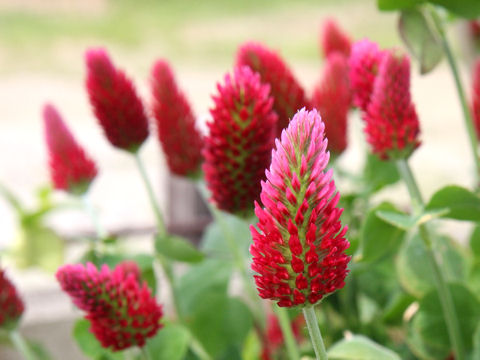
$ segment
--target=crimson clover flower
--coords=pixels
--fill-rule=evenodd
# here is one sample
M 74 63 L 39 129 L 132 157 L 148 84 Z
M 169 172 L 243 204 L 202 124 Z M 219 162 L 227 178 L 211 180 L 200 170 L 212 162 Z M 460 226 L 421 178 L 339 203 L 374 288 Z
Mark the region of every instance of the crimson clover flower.
M 172 71 L 166 60 L 159 60 L 153 65 L 151 80 L 151 86 L 153 98 L 153 112 L 156 123 L 158 134 L 158 138 L 162 146 L 170 171 L 175 174 L 181 176 L 193 175 L 198 172 L 202 161 L 202 157 L 201 152 L 204 140 L 195 126 L 195 119 L 190 106 L 183 92 L 178 88 Z
M 420 144 L 418 137 L 420 132 L 418 118 L 410 94 L 410 62 L 407 56 L 393 51 L 388 51 L 383 55 L 378 74 L 375 81 L 371 99 L 364 117 L 366 125 L 364 130 L 368 141 L 372 148 L 372 152 L 382 159 L 407 159 Z
M 237 51 L 236 66 L 248 66 L 254 71 L 259 73 L 262 82 L 270 85 L 270 90 L 274 100 L 274 109 L 278 115 L 278 119 L 276 136 L 279 136 L 282 130 L 288 125 L 290 118 L 294 115 L 297 110 L 309 105 L 308 100 L 302 87 L 296 79 L 291 71 L 279 54 L 258 43 L 248 42 L 241 46 Z
M 19 296 L 15 287 L 13 283 L 6 277 L 5 270 L 1 269 L 0 270 L 0 328 L 7 330 L 15 329 L 19 319 L 24 311 L 24 304 L 22 300 Z
M 259 220 L 257 227 L 251 226 L 253 242 L 249 250 L 253 256 L 252 269 L 258 274 L 254 276 L 260 297 L 277 301 L 278 305 L 282 307 L 303 306 L 317 303 L 326 295 L 344 286 L 344 280 L 348 272 L 347 265 L 350 259 L 344 252 L 350 245 L 345 238 L 347 227 L 342 227 L 340 216 L 343 210 L 337 207 L 340 196 L 332 179 L 332 170 L 325 171 L 329 160 L 323 122 L 316 110 L 308 111 L 301 109 L 292 119 L 287 129 L 282 132 L 281 139 L 276 141 L 276 148 L 273 152 L 270 169 L 266 171 L 267 180 L 262 183 L 261 199 L 263 207 L 255 203 L 255 212 Z
M 215 104 L 211 112 L 213 121 L 208 124 L 209 134 L 205 139 L 205 145 L 203 153 L 205 160 L 203 168 L 207 185 L 211 192 L 213 201 L 217 207 L 228 212 L 246 216 L 253 208 L 253 201 L 259 198 L 260 190 L 260 182 L 265 176 L 264 170 L 269 164 L 274 141 L 274 136 L 277 117 L 272 108 L 273 100 L 269 93 L 270 86 L 260 83 L 260 76 L 248 67 L 244 66 L 234 70 L 233 76 L 227 74 L 224 79 L 224 84 L 217 84 L 218 94 L 212 98 Z
M 478 139 L 480 136 L 480 58 L 478 58 L 474 65 L 473 74 L 472 95 L 472 99 L 471 106 L 474 123 Z
M 351 101 L 351 90 L 348 72 L 348 59 L 339 53 L 333 53 L 327 59 L 320 81 L 316 86 L 312 98 L 312 106 L 316 108 L 319 112 L 325 125 L 326 136 L 328 139 L 328 148 L 333 154 L 338 155 L 342 153 L 347 147 L 347 119 Z
M 86 81 L 86 85 L 89 99 L 96 117 L 99 121 L 109 142 L 115 147 L 135 153 L 147 138 L 149 134 L 148 122 L 143 105 L 139 97 L 131 80 L 126 76 L 124 72 L 115 68 L 107 53 L 104 49 L 89 49 L 86 53 L 87 74 Z
M 57 189 L 80 195 L 87 191 L 90 184 L 96 176 L 98 172 L 94 162 L 85 152 L 83 148 L 78 144 L 72 134 L 69 130 L 56 109 L 52 105 L 48 104 L 44 106 L 43 115 L 46 142 L 48 150 L 50 175 L 53 185 Z
M 135 346 L 143 347 L 147 338 L 154 336 L 161 327 L 160 320 L 162 316 L 162 308 L 157 303 L 146 283 L 140 284 L 140 270 L 134 262 L 122 262 L 112 270 L 105 264 L 99 270 L 92 263 L 61 266 L 56 273 L 56 277 L 64 291 L 70 296 L 77 307 L 87 313 L 85 318 L 90 321 L 91 326 L 90 330 L 104 347 L 116 351 Z
M 321 30 L 320 42 L 320 46 L 322 50 L 325 57 L 329 57 L 333 53 L 337 52 L 348 58 L 350 54 L 351 48 L 351 41 L 348 35 L 342 30 L 334 19 L 328 18 L 323 24 Z

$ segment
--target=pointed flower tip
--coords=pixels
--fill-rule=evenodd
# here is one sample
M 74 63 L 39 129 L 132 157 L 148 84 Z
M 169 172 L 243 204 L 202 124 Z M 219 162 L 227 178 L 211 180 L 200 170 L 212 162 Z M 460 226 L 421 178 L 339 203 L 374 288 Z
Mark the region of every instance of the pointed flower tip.
M 94 113 L 103 129 L 107 138 L 112 145 L 118 148 L 131 152 L 136 152 L 146 139 L 149 133 L 148 122 L 142 102 L 131 80 L 126 76 L 124 72 L 115 68 L 108 55 L 104 49 L 89 49 L 86 54 L 87 75 L 86 80 L 86 86 L 89 97 Z
M 104 347 L 116 351 L 122 350 L 134 346 L 143 347 L 147 339 L 155 335 L 162 326 L 160 320 L 163 314 L 161 306 L 157 304 L 155 299 L 146 285 L 140 283 L 140 272 L 137 265 L 131 261 L 118 264 L 112 271 L 106 264 L 99 271 L 91 262 L 85 266 L 80 264 L 74 265 L 65 265 L 58 270 L 56 276 L 62 288 L 72 299 L 75 305 L 87 313 L 85 318 L 89 320 L 91 325 L 90 330 Z
M 474 123 L 477 135 L 480 140 L 480 57 L 476 59 L 473 70 L 472 92 L 471 107 Z
M 273 154 L 272 161 L 269 171 L 270 176 L 263 185 L 261 196 L 263 208 L 256 209 L 259 220 L 257 225 L 258 231 L 252 231 L 253 243 L 250 250 L 253 255 L 252 269 L 258 274 L 255 278 L 260 297 L 277 301 L 278 305 L 286 307 L 303 306 L 317 303 L 326 295 L 344 286 L 344 279 L 348 272 L 347 265 L 350 259 L 343 251 L 350 245 L 344 236 L 340 219 L 341 212 L 336 206 L 338 199 L 333 181 L 325 170 L 328 160 L 323 122 L 316 110 L 308 111 L 302 109 L 295 114 Z
M 273 146 L 277 116 L 273 110 L 271 98 L 264 84 L 260 83 L 260 77 L 249 68 L 250 67 L 236 67 L 232 75 L 228 74 L 224 79 L 223 83 L 218 85 L 218 93 L 215 97 L 215 106 L 210 110 L 213 121 L 209 123 L 210 134 L 205 138 L 205 144 L 203 152 L 205 160 L 203 168 L 207 185 L 211 192 L 213 201 L 220 209 L 243 216 L 247 216 L 251 213 L 254 200 L 259 198 L 260 191 L 260 182 L 265 176 L 265 170 L 271 160 L 271 150 Z
M 195 119 L 190 105 L 185 95 L 179 88 L 177 84 L 172 70 L 169 64 L 166 60 L 161 60 L 156 61 L 152 69 L 151 81 L 152 103 L 152 109 L 156 124 L 158 137 L 165 155 L 170 171 L 179 176 L 186 176 L 193 177 L 199 173 L 201 163 L 203 159 L 201 153 L 203 145 L 203 138 L 196 126 Z
M 328 58 L 332 53 L 338 53 L 346 57 L 350 56 L 351 48 L 351 42 L 350 38 L 340 27 L 336 21 L 332 18 L 329 18 L 322 24 L 321 31 L 320 45 L 323 52 L 324 56 Z
M 50 176 L 55 189 L 64 190 L 76 195 L 80 195 L 87 191 L 91 183 L 97 175 L 98 171 L 94 162 L 77 142 L 53 105 L 47 103 L 43 109 L 43 115 L 45 130 L 45 136 L 48 152 Z
M 24 304 L 17 291 L 14 285 L 6 276 L 4 269 L 0 269 L 0 328 L 8 331 L 16 328 L 19 319 L 22 315 L 24 311 Z

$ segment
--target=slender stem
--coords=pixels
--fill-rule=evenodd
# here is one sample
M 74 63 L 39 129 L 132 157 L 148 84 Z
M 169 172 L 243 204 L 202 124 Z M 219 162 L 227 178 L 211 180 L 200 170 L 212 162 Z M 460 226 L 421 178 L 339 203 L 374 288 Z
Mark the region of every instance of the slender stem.
M 144 166 L 143 162 L 140 157 L 138 151 L 134 155 L 136 163 L 147 191 L 150 202 L 156 218 L 158 235 L 162 237 L 167 235 L 166 227 L 161 213 L 160 208 L 156 200 L 152 186 L 149 178 Z
M 435 255 L 432 245 L 431 235 L 426 224 L 419 225 L 419 234 L 425 245 L 427 255 L 434 277 L 435 285 L 437 289 L 443 312 L 450 340 L 455 353 L 455 359 L 460 360 L 464 360 L 464 352 L 463 343 L 460 334 L 460 328 L 451 293 L 448 287 L 444 276 Z M 411 197 L 415 212 L 418 214 L 422 211 L 424 205 L 422 197 L 419 189 L 412 172 L 406 160 L 402 159 L 397 161 L 397 166 Z
M 314 306 L 308 306 L 303 308 L 303 312 L 307 325 L 316 356 L 316 360 L 328 360 L 325 347 L 318 324 L 317 318 L 315 313 Z
M 277 305 L 274 305 L 274 310 L 278 317 L 283 336 L 286 344 L 288 355 L 290 360 L 299 360 L 300 356 L 298 348 L 296 344 L 294 335 L 291 326 L 290 320 L 286 309 L 282 307 L 278 307 Z
M 457 91 L 464 117 L 465 124 L 469 138 L 476 169 L 476 180 L 479 181 L 480 177 L 480 158 L 478 152 L 478 142 L 471 113 L 468 105 L 466 95 L 461 80 L 457 64 L 445 32 L 442 20 L 438 14 L 434 6 L 429 7 L 432 19 L 440 36 L 443 48 L 446 55 L 452 74 L 454 78 Z
M 15 330 L 10 332 L 9 331 L 9 335 L 10 339 L 19 353 L 21 353 L 25 360 L 36 360 L 37 358 L 35 355 L 32 351 L 30 347 L 23 337 L 18 331 L 19 330 Z

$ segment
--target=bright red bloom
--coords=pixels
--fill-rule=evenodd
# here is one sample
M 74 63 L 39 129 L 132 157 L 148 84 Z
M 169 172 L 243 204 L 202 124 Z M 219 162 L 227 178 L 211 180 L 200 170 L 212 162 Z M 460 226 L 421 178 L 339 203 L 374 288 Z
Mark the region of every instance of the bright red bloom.
M 269 313 L 267 317 L 267 321 L 266 336 L 264 340 L 261 358 L 263 360 L 271 360 L 273 355 L 277 352 L 284 343 L 284 339 L 283 335 L 278 318 L 273 314 Z M 304 340 L 301 329 L 305 326 L 305 322 L 304 318 L 301 314 L 291 321 L 291 328 L 296 340 L 299 344 L 303 339 Z
M 336 52 L 338 52 L 347 57 L 350 55 L 351 47 L 351 41 L 349 37 L 338 25 L 334 19 L 327 19 L 323 24 L 321 31 L 320 46 L 322 50 L 325 57 L 327 57 Z
M 133 84 L 126 76 L 124 72 L 115 68 L 105 50 L 101 49 L 91 49 L 86 52 L 87 75 L 86 85 L 90 101 L 95 114 L 101 125 L 107 138 L 113 146 L 125 150 L 132 152 L 136 152 L 148 136 L 149 132 L 148 126 L 148 122 L 142 102 L 137 94 Z
M 316 110 L 308 111 L 302 109 L 294 116 L 287 129 L 282 133 L 281 141 L 276 140 L 276 149 L 273 153 L 270 169 L 266 171 L 267 181 L 262 183 L 261 199 L 264 207 L 255 203 L 255 212 L 259 220 L 256 228 L 251 226 L 253 242 L 249 250 L 253 256 L 252 269 L 259 274 L 254 276 L 260 297 L 277 301 L 279 306 L 288 307 L 300 305 L 315 304 L 325 295 L 343 287 L 350 258 L 343 252 L 350 246 L 345 237 L 347 227 L 342 227 L 340 216 L 343 210 L 337 207 L 340 196 L 332 179 L 332 170 L 325 171 L 330 156 L 326 150 L 328 141 L 324 136 L 324 125 Z
M 377 44 L 367 39 L 364 39 L 353 44 L 349 61 L 350 71 L 350 78 L 353 95 L 353 100 L 354 104 L 364 111 L 367 109 L 375 80 L 383 54 Z
M 418 118 L 410 94 L 410 62 L 407 56 L 392 52 L 387 52 L 383 57 L 375 83 L 370 102 L 365 116 L 367 141 L 372 145 L 372 151 L 382 159 L 399 159 L 408 158 L 415 148 L 421 145 L 418 136 L 420 131 Z
M 472 101 L 471 106 L 474 123 L 476 130 L 478 138 L 480 138 L 480 57 L 475 61 L 473 72 Z
M 10 330 L 15 328 L 24 310 L 24 306 L 23 302 L 19 296 L 13 283 L 7 278 L 5 274 L 5 270 L 0 269 L 0 328 Z
M 273 100 L 269 92 L 269 86 L 260 83 L 260 76 L 247 67 L 241 67 L 234 70 L 233 77 L 227 74 L 224 79 L 224 85 L 217 84 L 218 94 L 213 97 L 215 105 L 211 112 L 213 120 L 208 126 L 210 131 L 209 136 L 205 140 L 205 145 L 203 153 L 205 160 L 203 168 L 207 185 L 211 192 L 213 201 L 218 208 L 235 214 L 246 215 L 252 210 L 254 200 L 259 198 L 260 190 L 260 182 L 264 177 L 264 171 L 271 159 L 271 152 L 274 142 L 274 135 L 277 117 L 272 108 Z
M 57 272 L 56 276 L 63 290 L 70 296 L 77 307 L 87 312 L 85 318 L 91 322 L 91 331 L 105 348 L 109 348 L 115 351 L 122 350 L 132 346 L 143 347 L 147 338 L 154 336 L 162 326 L 159 322 L 162 316 L 162 307 L 157 304 L 146 283 L 140 284 L 140 271 L 134 262 L 125 262 L 117 265 L 112 272 L 107 265 L 103 265 L 99 271 L 91 262 L 85 266 L 81 264 L 62 266 Z
M 201 150 L 203 145 L 203 139 L 199 132 L 195 126 L 195 119 L 189 104 L 183 92 L 178 88 L 172 71 L 168 63 L 164 60 L 159 60 L 154 65 L 152 72 L 151 83 L 153 98 L 153 112 L 156 122 L 158 133 L 158 137 L 164 151 L 168 165 L 172 173 L 181 176 L 193 175 L 198 171 L 202 160 Z
M 278 120 L 276 136 L 280 135 L 283 129 L 287 127 L 290 120 L 297 110 L 309 105 L 307 98 L 303 89 L 287 65 L 277 53 L 260 44 L 249 42 L 240 47 L 237 52 L 236 66 L 248 66 L 254 71 L 259 72 L 262 82 L 270 85 L 271 93 L 274 99 L 274 109 L 278 115 Z
M 320 113 L 324 122 L 326 135 L 328 139 L 328 149 L 333 153 L 337 155 L 342 153 L 347 148 L 347 118 L 352 96 L 348 71 L 348 60 L 342 55 L 338 53 L 334 53 L 327 58 L 326 65 L 323 71 L 322 77 L 315 88 L 312 99 L 312 104 Z
M 90 184 L 96 176 L 98 172 L 94 162 L 85 152 L 83 148 L 78 144 L 55 108 L 51 104 L 44 105 L 43 115 L 45 130 L 45 136 L 48 149 L 50 174 L 53 185 L 57 189 L 80 195 L 87 191 Z

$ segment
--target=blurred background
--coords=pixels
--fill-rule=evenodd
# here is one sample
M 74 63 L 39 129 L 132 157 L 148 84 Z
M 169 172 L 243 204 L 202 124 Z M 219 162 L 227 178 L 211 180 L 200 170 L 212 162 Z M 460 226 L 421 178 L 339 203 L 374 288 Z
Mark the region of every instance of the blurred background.
M 37 191 L 49 182 L 41 113 L 43 103 L 50 102 L 56 106 L 79 141 L 96 161 L 101 173 L 90 189 L 91 201 L 98 209 L 102 223 L 111 231 L 126 231 L 139 247 L 148 236 L 154 219 L 132 158 L 112 148 L 105 140 L 91 110 L 84 87 L 85 68 L 84 53 L 88 47 L 99 46 L 107 48 L 115 64 L 126 71 L 134 81 L 146 104 L 149 100 L 149 73 L 153 62 L 160 57 L 168 59 L 201 124 L 207 119 L 216 84 L 231 69 L 237 47 L 247 40 L 260 41 L 281 53 L 309 94 L 320 75 L 322 60 L 318 44 L 321 23 L 332 16 L 354 41 L 367 37 L 385 47 L 402 46 L 396 29 L 397 13 L 379 13 L 374 0 L 254 0 L 232 1 L 210 0 L 156 0 L 0 0 L 0 182 L 21 200 L 26 207 L 36 207 Z M 417 171 L 423 193 L 428 196 L 443 185 L 453 182 L 470 187 L 473 169 L 461 112 L 450 74 L 444 62 L 428 76 L 420 77 L 416 65 L 412 61 L 413 97 L 421 121 L 423 146 L 412 157 L 412 166 Z M 8 272 L 20 289 L 27 305 L 22 324 L 26 335 L 45 344 L 55 358 L 62 359 L 68 348 L 69 359 L 82 359 L 70 336 L 72 319 L 77 317 L 65 295 L 60 293 L 52 273 L 34 268 L 23 272 L 10 267 Z M 191 212 L 191 202 L 170 196 L 172 190 L 189 187 L 169 178 L 156 136 L 153 132 L 141 151 L 156 186 L 156 192 L 171 225 L 182 221 L 178 214 Z M 90 220 L 80 211 L 74 209 L 49 216 L 45 221 L 65 239 L 73 239 L 79 234 L 91 232 Z M 352 113 L 349 134 L 351 144 L 340 160 L 342 166 L 353 171 L 360 168 L 365 150 L 358 113 Z M 18 219 L 9 204 L 0 198 L 0 249 L 5 248 L 18 237 Z M 464 60 L 468 59 L 462 44 L 462 30 L 453 25 L 450 35 L 456 50 Z M 407 193 L 399 186 L 382 195 L 402 201 Z M 462 70 L 465 85 L 470 86 L 468 61 L 462 61 Z M 75 261 L 75 248 L 68 248 L 66 261 Z M 0 359 L 16 359 L 0 346 Z M 68 201 L 68 197 L 55 193 L 55 201 Z M 185 201 L 184 210 L 179 202 Z

